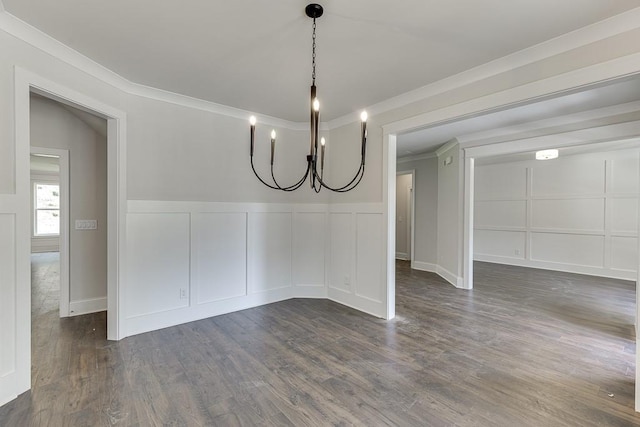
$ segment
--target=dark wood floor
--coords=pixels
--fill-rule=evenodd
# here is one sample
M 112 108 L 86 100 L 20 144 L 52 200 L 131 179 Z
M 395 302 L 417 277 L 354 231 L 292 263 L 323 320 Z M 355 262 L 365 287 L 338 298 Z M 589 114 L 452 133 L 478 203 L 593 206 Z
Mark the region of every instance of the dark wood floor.
M 640 426 L 640 417 L 633 410 L 635 348 L 633 330 L 635 304 L 634 283 L 477 262 L 474 291 L 457 290 L 434 274 L 409 270 L 407 262 L 397 263 L 397 318 L 391 321 L 379 320 L 329 301 L 301 299 L 291 300 L 110 342 L 105 340 L 105 314 L 96 314 L 58 320 L 55 289 L 44 269 L 55 275 L 55 267 L 45 261 L 34 264 L 33 319 L 33 389 L 0 409 L 0 426 L 29 426 L 276 425 L 559 426 Z

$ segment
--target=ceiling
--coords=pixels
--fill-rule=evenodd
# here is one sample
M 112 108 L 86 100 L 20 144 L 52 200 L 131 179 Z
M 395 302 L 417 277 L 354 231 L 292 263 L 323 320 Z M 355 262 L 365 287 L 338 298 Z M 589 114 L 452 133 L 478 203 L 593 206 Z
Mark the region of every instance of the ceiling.
M 441 124 L 403 134 L 397 137 L 397 158 L 409 157 L 432 152 L 452 140 L 494 129 L 512 127 L 546 119 L 572 115 L 577 116 L 574 121 L 578 121 L 581 114 L 597 109 L 640 100 L 640 76 L 600 86 L 503 110 Z M 638 120 L 637 116 L 626 114 L 627 120 Z M 612 117 L 611 120 L 626 120 L 619 117 Z M 561 132 L 562 128 L 555 128 L 555 132 Z
M 311 68 L 311 20 L 304 15 L 306 0 L 233 0 L 192 0 L 188 2 L 161 0 L 0 0 L 6 11 L 133 82 L 287 120 L 303 122 L 308 119 L 308 90 Z M 324 0 L 325 15 L 318 20 L 317 51 L 317 81 L 323 121 L 335 119 L 390 98 L 639 6 L 640 0 L 458 0 L 452 1 L 430 0 Z

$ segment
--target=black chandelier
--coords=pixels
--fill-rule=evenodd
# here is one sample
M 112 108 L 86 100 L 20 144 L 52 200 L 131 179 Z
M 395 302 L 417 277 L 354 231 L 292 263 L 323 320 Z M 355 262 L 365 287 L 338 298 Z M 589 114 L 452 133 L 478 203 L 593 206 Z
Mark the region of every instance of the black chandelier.
M 253 161 L 256 118 L 251 115 L 250 122 L 250 149 L 251 167 L 258 180 L 268 187 L 273 189 L 285 191 L 294 191 L 301 187 L 308 177 L 311 188 L 318 194 L 323 187 L 329 190 L 340 193 L 350 191 L 358 185 L 364 176 L 367 132 L 366 126 L 367 114 L 364 110 L 361 115 L 361 158 L 358 170 L 351 180 L 345 185 L 338 187 L 330 187 L 323 179 L 323 175 L 325 156 L 325 138 L 318 139 L 319 123 L 319 102 L 316 96 L 316 19 L 322 16 L 323 12 L 322 6 L 318 4 L 308 4 L 305 9 L 306 15 L 313 19 L 312 46 L 312 84 L 310 90 L 310 150 L 306 158 L 307 167 L 303 175 L 295 184 L 282 186 L 277 182 L 274 172 L 274 160 L 276 137 L 275 129 L 271 131 L 271 151 L 270 168 L 273 184 L 265 181 L 256 171 Z M 318 143 L 320 143 L 320 157 L 318 160 Z

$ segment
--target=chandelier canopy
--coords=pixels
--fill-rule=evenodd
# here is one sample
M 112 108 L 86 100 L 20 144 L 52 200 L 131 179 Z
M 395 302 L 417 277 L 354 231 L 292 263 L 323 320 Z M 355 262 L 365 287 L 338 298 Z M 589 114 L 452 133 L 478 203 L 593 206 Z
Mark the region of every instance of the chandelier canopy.
M 258 180 L 268 187 L 277 190 L 291 192 L 301 187 L 308 178 L 311 188 L 318 194 L 323 188 L 340 193 L 350 191 L 358 185 L 364 176 L 367 133 L 366 123 L 367 119 L 366 111 L 361 112 L 361 136 L 360 140 L 361 148 L 361 158 L 359 168 L 353 177 L 347 184 L 337 187 L 332 187 L 325 182 L 323 174 L 324 168 L 326 143 L 325 138 L 318 139 L 320 104 L 316 94 L 316 19 L 322 16 L 323 10 L 321 5 L 313 3 L 306 6 L 305 12 L 308 17 L 313 19 L 312 34 L 312 69 L 310 93 L 310 148 L 309 153 L 306 157 L 306 170 L 298 181 L 289 185 L 282 185 L 276 180 L 274 172 L 274 160 L 276 141 L 276 130 L 271 130 L 271 157 L 270 161 L 271 183 L 261 177 L 257 172 L 254 165 L 254 150 L 256 118 L 251 115 L 250 122 L 250 160 L 252 169 Z M 320 147 L 320 155 L 318 159 L 318 151 Z

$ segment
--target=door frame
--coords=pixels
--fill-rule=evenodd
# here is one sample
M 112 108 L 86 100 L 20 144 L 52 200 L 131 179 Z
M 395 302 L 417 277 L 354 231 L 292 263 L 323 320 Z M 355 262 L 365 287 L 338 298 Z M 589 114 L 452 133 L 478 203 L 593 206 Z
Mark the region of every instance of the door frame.
M 124 337 L 124 279 L 126 223 L 126 112 L 96 100 L 88 96 L 42 77 L 21 67 L 14 66 L 14 102 L 16 189 L 16 217 L 21 218 L 16 224 L 16 273 L 17 281 L 16 304 L 16 320 L 17 324 L 15 337 L 16 357 L 15 375 L 12 375 L 15 396 L 31 388 L 31 302 L 30 241 L 31 231 L 29 226 L 30 210 L 30 93 L 35 93 L 56 101 L 91 113 L 107 120 L 107 340 L 118 340 Z

